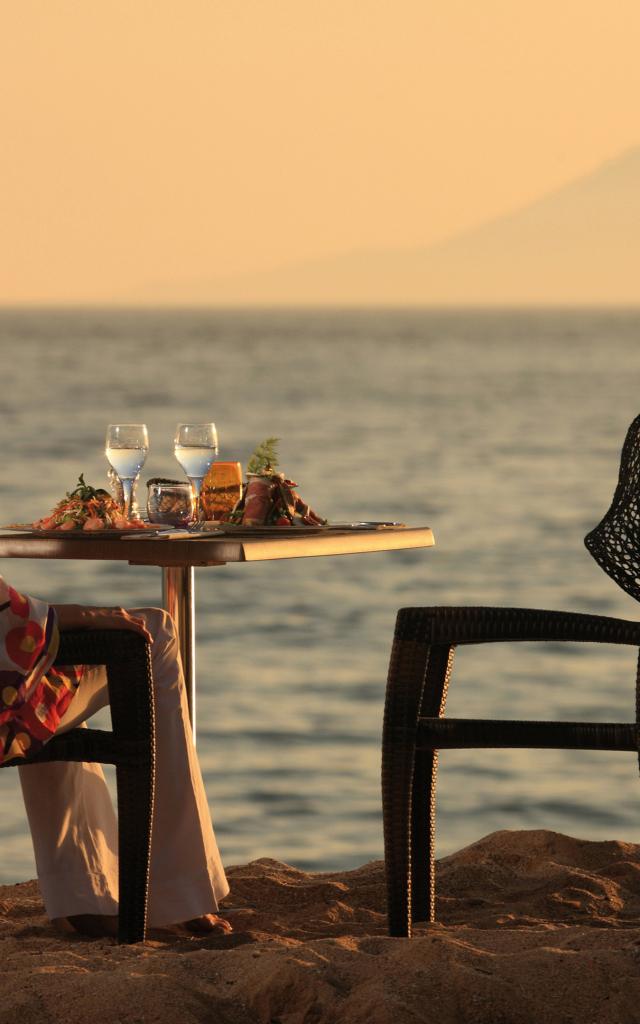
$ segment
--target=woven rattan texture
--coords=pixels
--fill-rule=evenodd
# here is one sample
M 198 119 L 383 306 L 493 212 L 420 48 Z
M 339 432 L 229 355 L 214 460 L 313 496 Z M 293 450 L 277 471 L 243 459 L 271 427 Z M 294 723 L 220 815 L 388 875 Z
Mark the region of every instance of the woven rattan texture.
M 439 644 L 475 644 L 505 641 L 582 641 L 634 645 L 640 642 L 640 622 L 582 613 L 517 608 L 462 606 L 403 608 L 396 622 L 396 638 L 400 643 L 413 642 L 424 645 Z
M 640 415 L 629 427 L 622 450 L 618 481 L 611 505 L 601 522 L 585 537 L 585 545 L 598 564 L 620 587 L 637 600 L 640 600 Z
M 76 729 L 52 738 L 35 757 L 5 762 L 2 767 L 54 761 L 79 761 L 115 764 L 118 801 L 119 867 L 119 941 L 129 943 L 143 941 L 146 933 L 146 915 L 148 898 L 149 866 L 155 773 L 155 729 L 153 685 L 149 644 L 143 638 L 130 630 L 89 630 L 62 633 L 56 664 L 106 665 L 112 724 L 112 731 Z
M 382 774 L 383 812 L 389 929 L 391 935 L 411 935 L 412 920 L 435 920 L 435 834 L 437 749 L 445 747 L 523 747 L 638 751 L 638 723 L 521 722 L 447 719 L 443 716 L 455 645 L 507 641 L 560 641 L 622 644 L 640 647 L 640 623 L 600 616 L 532 609 L 457 607 L 404 608 L 398 613 L 389 669 L 383 731 Z

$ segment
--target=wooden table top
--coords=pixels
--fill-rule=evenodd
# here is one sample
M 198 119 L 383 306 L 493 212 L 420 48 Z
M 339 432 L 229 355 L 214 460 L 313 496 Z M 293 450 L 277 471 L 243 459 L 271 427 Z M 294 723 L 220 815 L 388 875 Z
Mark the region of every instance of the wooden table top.
M 233 562 L 244 562 L 303 557 L 324 556 L 431 547 L 435 543 L 432 531 L 427 527 L 391 527 L 377 530 L 329 531 L 323 533 L 302 535 L 239 537 L 228 536 L 220 537 L 198 536 L 175 539 L 131 536 L 119 538 L 103 538 L 40 537 L 32 534 L 0 533 L 0 558 L 60 559 L 125 561 L 131 564 L 166 566 L 213 566 Z

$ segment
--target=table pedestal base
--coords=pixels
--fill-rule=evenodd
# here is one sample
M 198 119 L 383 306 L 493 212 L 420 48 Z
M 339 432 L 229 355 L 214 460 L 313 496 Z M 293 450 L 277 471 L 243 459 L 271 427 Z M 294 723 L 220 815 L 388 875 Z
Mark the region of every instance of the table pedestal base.
M 184 672 L 189 710 L 194 742 L 196 735 L 195 678 L 195 583 L 193 566 L 164 566 L 162 570 L 162 606 L 173 618 L 177 626 L 181 658 Z

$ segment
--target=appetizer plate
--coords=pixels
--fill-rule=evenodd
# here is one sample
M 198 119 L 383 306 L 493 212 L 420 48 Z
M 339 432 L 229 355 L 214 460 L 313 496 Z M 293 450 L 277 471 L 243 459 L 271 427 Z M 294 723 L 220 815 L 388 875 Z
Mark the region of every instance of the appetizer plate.
M 271 526 L 249 526 L 241 524 L 217 523 L 203 530 L 196 528 L 194 534 L 204 533 L 232 535 L 267 536 L 289 536 L 298 535 L 303 536 L 320 533 L 326 531 L 327 527 L 323 526 Z
M 212 522 L 201 524 L 193 529 L 193 534 L 204 534 L 202 533 L 237 535 L 241 534 L 253 536 L 302 536 L 323 533 L 330 531 L 339 532 L 377 530 L 387 528 L 399 528 L 406 525 L 398 522 L 374 522 L 330 523 L 325 525 L 305 526 L 249 526 L 241 524 L 236 524 Z
M 406 524 L 401 522 L 389 521 L 376 521 L 364 522 L 338 523 L 333 523 L 329 524 L 329 529 L 340 530 L 379 530 L 391 528 L 406 528 Z
M 108 529 L 92 531 L 76 530 L 65 531 L 36 529 L 29 524 L 13 524 L 0 527 L 0 531 L 10 531 L 37 537 L 61 539 L 61 538 L 80 539 L 109 539 L 140 536 L 147 536 L 159 533 L 163 527 L 146 526 L 139 529 Z

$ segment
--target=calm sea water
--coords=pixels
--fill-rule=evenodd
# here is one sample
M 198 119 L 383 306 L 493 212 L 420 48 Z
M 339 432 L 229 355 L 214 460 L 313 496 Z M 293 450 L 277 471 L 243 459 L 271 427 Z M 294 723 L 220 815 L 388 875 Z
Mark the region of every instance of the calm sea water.
M 176 421 L 216 419 L 223 458 L 245 461 L 256 443 L 269 435 L 281 436 L 281 463 L 316 509 L 333 519 L 396 519 L 433 528 L 438 546 L 429 550 L 241 565 L 196 571 L 198 626 L 199 751 L 219 841 L 227 864 L 267 855 L 315 870 L 354 866 L 382 854 L 379 784 L 380 733 L 387 664 L 396 610 L 415 604 L 498 604 L 592 611 L 635 618 L 639 609 L 590 559 L 581 539 L 607 508 L 617 476 L 619 450 L 628 424 L 640 409 L 640 312 L 105 312 L 0 312 L 2 452 L 0 523 L 35 518 L 48 510 L 82 473 L 97 486 L 105 483 L 104 430 L 108 421 L 146 421 L 153 446 L 143 476 L 177 474 L 170 447 Z M 640 840 L 640 783 L 632 755 L 479 751 L 442 754 L 439 805 L 439 854 L 445 854 L 497 828 L 548 827 L 583 837 Z M 626 720 L 633 717 L 633 653 L 627 650 L 521 645 L 459 651 L 448 711 L 458 715 Z M 15 586 L 55 601 L 140 605 L 160 603 L 159 570 L 121 565 L 3 561 L 0 570 Z M 16 772 L 0 772 L 0 882 L 32 877 L 34 869 Z

